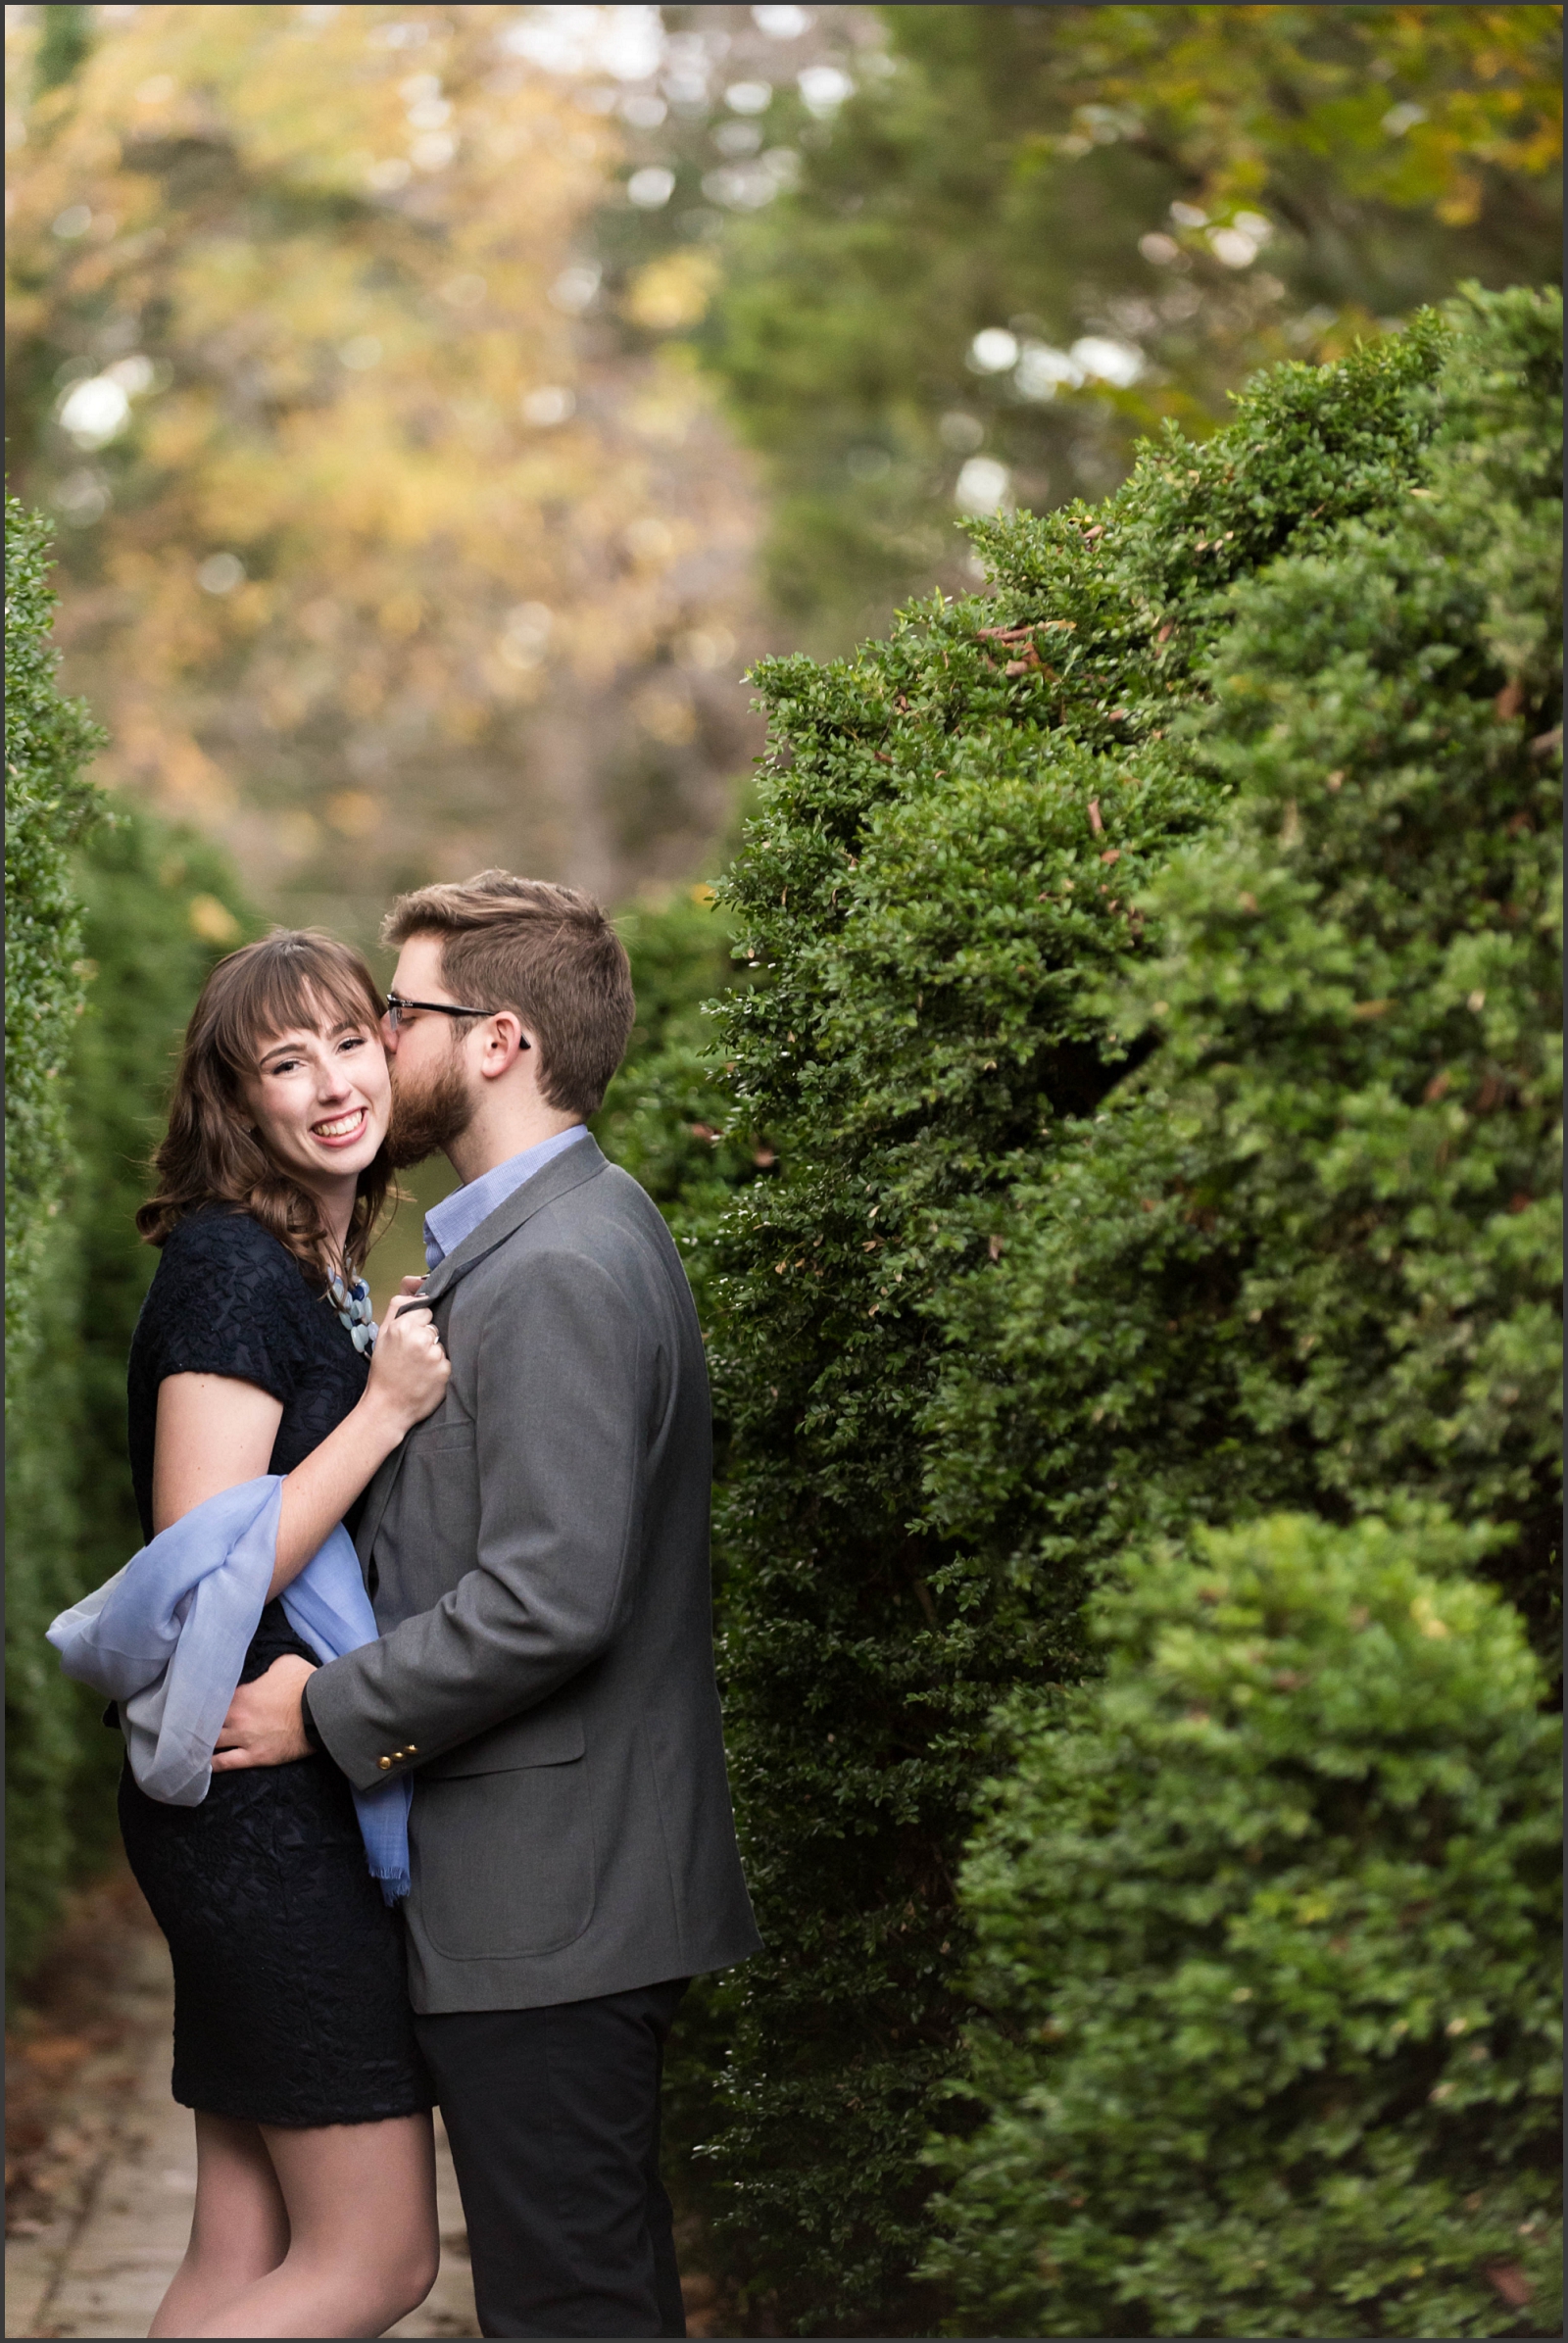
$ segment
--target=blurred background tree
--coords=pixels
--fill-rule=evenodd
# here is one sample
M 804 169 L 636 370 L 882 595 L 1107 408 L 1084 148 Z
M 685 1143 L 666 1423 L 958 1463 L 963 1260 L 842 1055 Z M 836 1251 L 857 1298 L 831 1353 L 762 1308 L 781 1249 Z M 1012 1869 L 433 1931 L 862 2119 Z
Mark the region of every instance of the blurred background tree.
M 615 899 L 692 875 L 727 826 L 735 777 L 757 745 L 740 671 L 760 649 L 839 648 L 915 591 L 973 586 L 961 515 L 1104 494 L 1127 472 L 1133 439 L 1164 415 L 1201 435 L 1250 369 L 1282 356 L 1330 357 L 1457 284 L 1540 280 L 1556 263 L 1559 10 L 1547 7 L 23 7 L 8 13 L 11 454 L 21 490 L 61 521 L 65 668 L 115 735 L 100 775 L 222 840 L 267 907 L 369 932 L 391 888 L 497 859 L 556 870 Z M 751 585 L 763 521 L 767 616 Z
M 758 118 L 764 140 L 791 140 L 781 195 L 726 237 L 724 284 L 704 330 L 705 358 L 725 383 L 737 428 L 763 456 L 771 500 L 766 580 L 800 640 L 834 650 L 915 592 L 973 584 L 956 514 L 1049 507 L 1110 490 L 1129 468 L 1132 440 L 1168 415 L 1199 435 L 1225 419 L 1227 395 L 1260 365 L 1286 357 L 1330 358 L 1471 277 L 1490 287 L 1555 276 L 1560 222 L 1560 9 L 1545 7 L 936 7 L 879 9 L 887 47 L 867 47 L 836 82 L 809 68 Z
M 9 367 L 13 467 L 24 494 L 64 522 L 62 638 L 73 682 L 86 688 L 113 734 L 101 776 L 221 837 L 270 907 L 370 936 L 379 905 L 395 888 L 498 860 L 572 878 L 612 899 L 702 858 L 748 745 L 741 655 L 755 644 L 745 574 L 755 527 L 745 474 L 696 375 L 596 333 L 589 222 L 615 156 L 616 129 L 513 44 L 518 10 L 159 6 L 12 11 Z

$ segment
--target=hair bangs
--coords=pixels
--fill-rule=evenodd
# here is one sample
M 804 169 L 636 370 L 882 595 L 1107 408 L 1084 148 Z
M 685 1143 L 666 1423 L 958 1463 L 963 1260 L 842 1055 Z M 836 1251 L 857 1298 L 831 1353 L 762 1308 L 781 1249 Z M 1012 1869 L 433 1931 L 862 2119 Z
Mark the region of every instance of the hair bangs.
M 330 1031 L 341 1025 L 377 1027 L 383 1012 L 383 1001 L 370 987 L 363 961 L 329 936 L 308 931 L 280 931 L 232 956 L 231 979 L 214 1004 L 213 1047 L 229 1071 L 242 1077 L 254 1072 L 268 1041 L 292 1030 Z

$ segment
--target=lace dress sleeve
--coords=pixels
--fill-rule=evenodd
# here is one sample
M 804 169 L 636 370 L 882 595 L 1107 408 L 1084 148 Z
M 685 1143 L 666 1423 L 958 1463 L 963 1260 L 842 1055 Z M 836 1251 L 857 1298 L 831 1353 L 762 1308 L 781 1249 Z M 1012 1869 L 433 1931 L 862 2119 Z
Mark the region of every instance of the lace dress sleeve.
M 246 1215 L 208 1210 L 181 1222 L 168 1239 L 136 1334 L 147 1379 L 154 1387 L 170 1375 L 190 1372 L 212 1373 L 250 1382 L 287 1404 L 310 1349 L 307 1316 L 313 1300 L 300 1266 L 290 1251 Z

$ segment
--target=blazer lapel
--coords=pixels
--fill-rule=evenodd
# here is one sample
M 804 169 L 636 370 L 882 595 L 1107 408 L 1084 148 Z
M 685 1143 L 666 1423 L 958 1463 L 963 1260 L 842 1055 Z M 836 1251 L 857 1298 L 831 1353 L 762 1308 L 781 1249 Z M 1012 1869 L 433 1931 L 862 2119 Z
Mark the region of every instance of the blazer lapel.
M 422 1298 L 433 1305 L 449 1293 L 465 1274 L 520 1229 L 543 1206 L 601 1173 L 607 1161 L 590 1134 L 554 1157 L 541 1171 L 525 1181 L 445 1257 L 425 1281 Z M 375 1538 L 402 1469 L 408 1443 L 406 1439 L 381 1466 L 370 1483 L 356 1543 L 363 1570 L 368 1571 Z
M 374 1540 L 402 1468 L 407 1446 L 406 1438 L 378 1469 L 370 1484 L 355 1543 L 362 1569 L 368 1586 L 368 1575 Z
M 557 1155 L 503 1201 L 444 1258 L 425 1280 L 422 1298 L 432 1303 L 440 1299 L 464 1275 L 523 1226 L 538 1210 L 604 1171 L 607 1160 L 590 1134 Z

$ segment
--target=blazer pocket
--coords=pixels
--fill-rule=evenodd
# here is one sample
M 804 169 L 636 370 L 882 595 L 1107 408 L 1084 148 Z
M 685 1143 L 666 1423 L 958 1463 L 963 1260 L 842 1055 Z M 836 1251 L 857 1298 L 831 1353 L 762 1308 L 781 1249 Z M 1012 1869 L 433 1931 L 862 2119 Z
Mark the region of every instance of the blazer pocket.
M 464 1450 L 472 1451 L 475 1444 L 475 1426 L 469 1422 L 441 1422 L 425 1427 L 418 1427 L 411 1437 L 410 1455 L 424 1456 L 441 1451 Z
M 424 1780 L 417 1787 L 411 1824 L 413 1895 L 410 1919 L 436 1955 L 451 1960 L 511 1961 L 560 1951 L 585 1934 L 595 1916 L 597 1867 L 592 1808 L 585 1770 L 579 1762 L 522 1767 L 477 1779 Z

